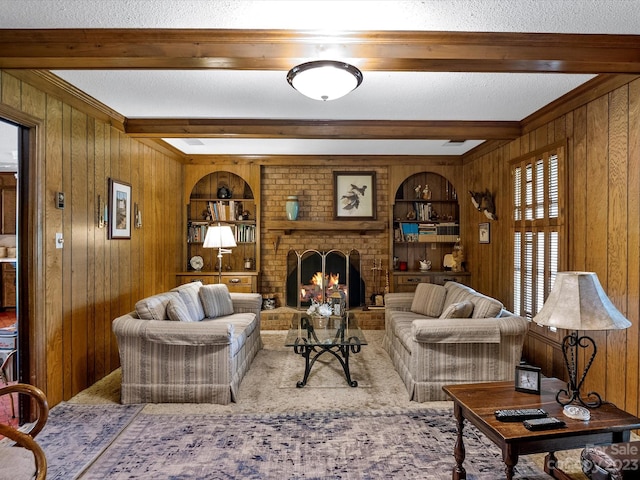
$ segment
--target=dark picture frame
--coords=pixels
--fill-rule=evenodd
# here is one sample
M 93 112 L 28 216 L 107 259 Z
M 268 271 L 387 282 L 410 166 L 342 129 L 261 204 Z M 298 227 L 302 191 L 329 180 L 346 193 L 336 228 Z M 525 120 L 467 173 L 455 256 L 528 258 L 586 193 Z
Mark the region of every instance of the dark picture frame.
M 132 189 L 130 184 L 109 177 L 109 223 L 108 227 L 109 239 L 131 239 L 132 209 Z
M 515 368 L 515 390 L 521 392 L 535 394 L 540 394 L 541 386 L 541 368 L 527 365 L 517 365 Z
M 490 223 L 486 222 L 479 224 L 479 243 L 482 244 L 489 244 L 490 242 Z
M 366 172 L 334 172 L 334 220 L 376 220 L 376 174 L 372 171 Z

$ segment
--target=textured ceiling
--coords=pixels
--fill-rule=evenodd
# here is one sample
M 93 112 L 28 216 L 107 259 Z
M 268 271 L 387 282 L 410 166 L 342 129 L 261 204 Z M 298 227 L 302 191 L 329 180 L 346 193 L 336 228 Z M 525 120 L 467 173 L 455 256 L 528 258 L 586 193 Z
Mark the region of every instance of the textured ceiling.
M 242 71 L 220 70 L 193 71 L 61 70 L 54 73 L 128 118 L 158 117 L 209 118 L 420 120 L 520 120 L 588 80 L 592 75 L 541 74 L 398 72 L 364 72 L 364 82 L 358 89 L 339 100 L 324 103 L 308 99 L 292 89 L 286 82 L 286 71 Z M 640 9 L 637 0 L 518 0 L 332 1 L 100 0 L 0 0 L 0 28 L 192 28 L 321 30 L 325 32 L 386 30 L 640 34 Z M 201 143 L 176 139 L 174 145 L 187 153 L 259 154 L 431 154 L 460 155 L 483 140 L 467 141 L 461 146 L 446 146 L 443 140 L 337 140 L 202 139 Z

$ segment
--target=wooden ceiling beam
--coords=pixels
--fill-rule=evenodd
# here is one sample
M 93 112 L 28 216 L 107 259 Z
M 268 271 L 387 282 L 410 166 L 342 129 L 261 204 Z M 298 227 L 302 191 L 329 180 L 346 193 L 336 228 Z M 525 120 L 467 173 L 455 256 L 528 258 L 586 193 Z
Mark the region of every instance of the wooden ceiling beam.
M 300 138 L 323 139 L 448 139 L 452 140 L 489 139 L 513 139 L 521 135 L 520 122 L 510 121 L 417 121 L 317 120 L 307 120 L 293 119 L 289 120 L 249 119 L 184 119 L 147 118 L 143 119 L 127 119 L 124 131 L 132 137 L 157 138 L 167 137 L 180 138 L 198 137 L 203 138 Z
M 300 63 L 316 59 L 341 59 L 367 71 L 552 72 L 557 73 L 640 73 L 640 35 L 524 33 L 380 31 L 368 32 L 339 32 L 333 33 L 275 30 L 139 29 L 0 29 L 0 68 L 35 69 L 196 69 L 287 70 Z

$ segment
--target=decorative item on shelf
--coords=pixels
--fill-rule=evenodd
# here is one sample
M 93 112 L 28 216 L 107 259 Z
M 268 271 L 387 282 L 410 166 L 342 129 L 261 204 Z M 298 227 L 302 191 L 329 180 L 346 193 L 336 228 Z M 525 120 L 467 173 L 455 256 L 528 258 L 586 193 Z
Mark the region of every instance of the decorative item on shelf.
M 445 254 L 443 258 L 443 267 L 444 271 L 451 271 L 455 263 L 453 256 L 453 254 Z
M 419 260 L 419 267 L 420 271 L 428 271 L 430 270 L 432 266 L 432 262 L 428 260 L 424 259 L 426 260 Z
M 608 298 L 601 285 L 596 274 L 592 272 L 558 272 L 552 289 L 543 307 L 532 320 L 540 325 L 571 330 L 572 332 L 564 337 L 562 344 L 562 351 L 569 378 L 566 388 L 557 392 L 556 401 L 563 406 L 577 402 L 588 408 L 596 408 L 602 405 L 602 397 L 593 391 L 587 393 L 587 398 L 583 400 L 581 390 L 589 369 L 595 358 L 597 351 L 595 341 L 589 336 L 579 336 L 578 331 L 589 330 L 608 330 L 625 329 L 631 326 L 631 322 L 624 317 Z M 582 375 L 578 379 L 578 358 L 585 358 L 585 366 Z M 584 349 L 584 354 L 579 352 L 579 348 Z M 584 356 L 590 352 L 590 357 Z
M 202 257 L 197 255 L 190 258 L 190 266 L 196 271 L 201 271 L 204 265 L 204 261 Z
M 420 199 L 422 195 L 422 187 L 421 185 L 417 185 L 414 189 L 416 199 Z
M 453 264 L 451 266 L 452 271 L 457 272 L 465 272 L 464 267 L 465 257 L 464 248 L 461 243 L 460 238 L 458 238 L 453 248 L 452 257 Z
M 218 283 L 221 283 L 222 263 L 222 258 L 224 253 L 231 253 L 230 247 L 237 247 L 232 229 L 229 225 L 224 225 L 218 224 L 217 226 L 208 226 L 203 246 L 205 248 L 218 248 Z
M 324 101 L 334 100 L 343 96 L 350 92 L 359 86 L 363 79 L 363 75 L 359 69 L 351 65 L 344 62 L 328 60 L 320 60 L 308 62 L 294 67 L 287 73 L 287 81 L 292 87 L 304 95 L 312 99 Z
M 299 207 L 298 196 L 292 195 L 287 197 L 285 205 L 287 220 L 295 221 L 298 217 L 299 211 Z
M 427 184 L 425 186 L 422 192 L 422 199 L 426 200 L 430 200 L 432 197 L 432 192 Z
M 253 267 L 253 258 L 248 257 L 244 259 L 244 266 L 245 270 L 251 270 Z
M 217 190 L 217 198 L 222 199 L 229 199 L 233 196 L 231 190 L 226 186 L 227 185 L 221 184 Z

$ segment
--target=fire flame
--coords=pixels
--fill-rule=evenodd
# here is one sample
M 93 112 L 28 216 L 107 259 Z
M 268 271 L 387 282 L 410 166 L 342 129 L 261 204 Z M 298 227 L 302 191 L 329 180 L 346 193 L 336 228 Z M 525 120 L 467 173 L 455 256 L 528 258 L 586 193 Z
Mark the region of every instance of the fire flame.
M 301 299 L 305 301 L 312 300 L 321 301 L 323 298 L 323 290 L 325 294 L 336 286 L 339 288 L 339 273 L 331 273 L 325 276 L 323 276 L 322 272 L 316 272 L 310 280 L 310 284 L 306 287 L 313 286 L 316 288 L 307 289 L 304 286 L 300 288 L 300 293 Z

